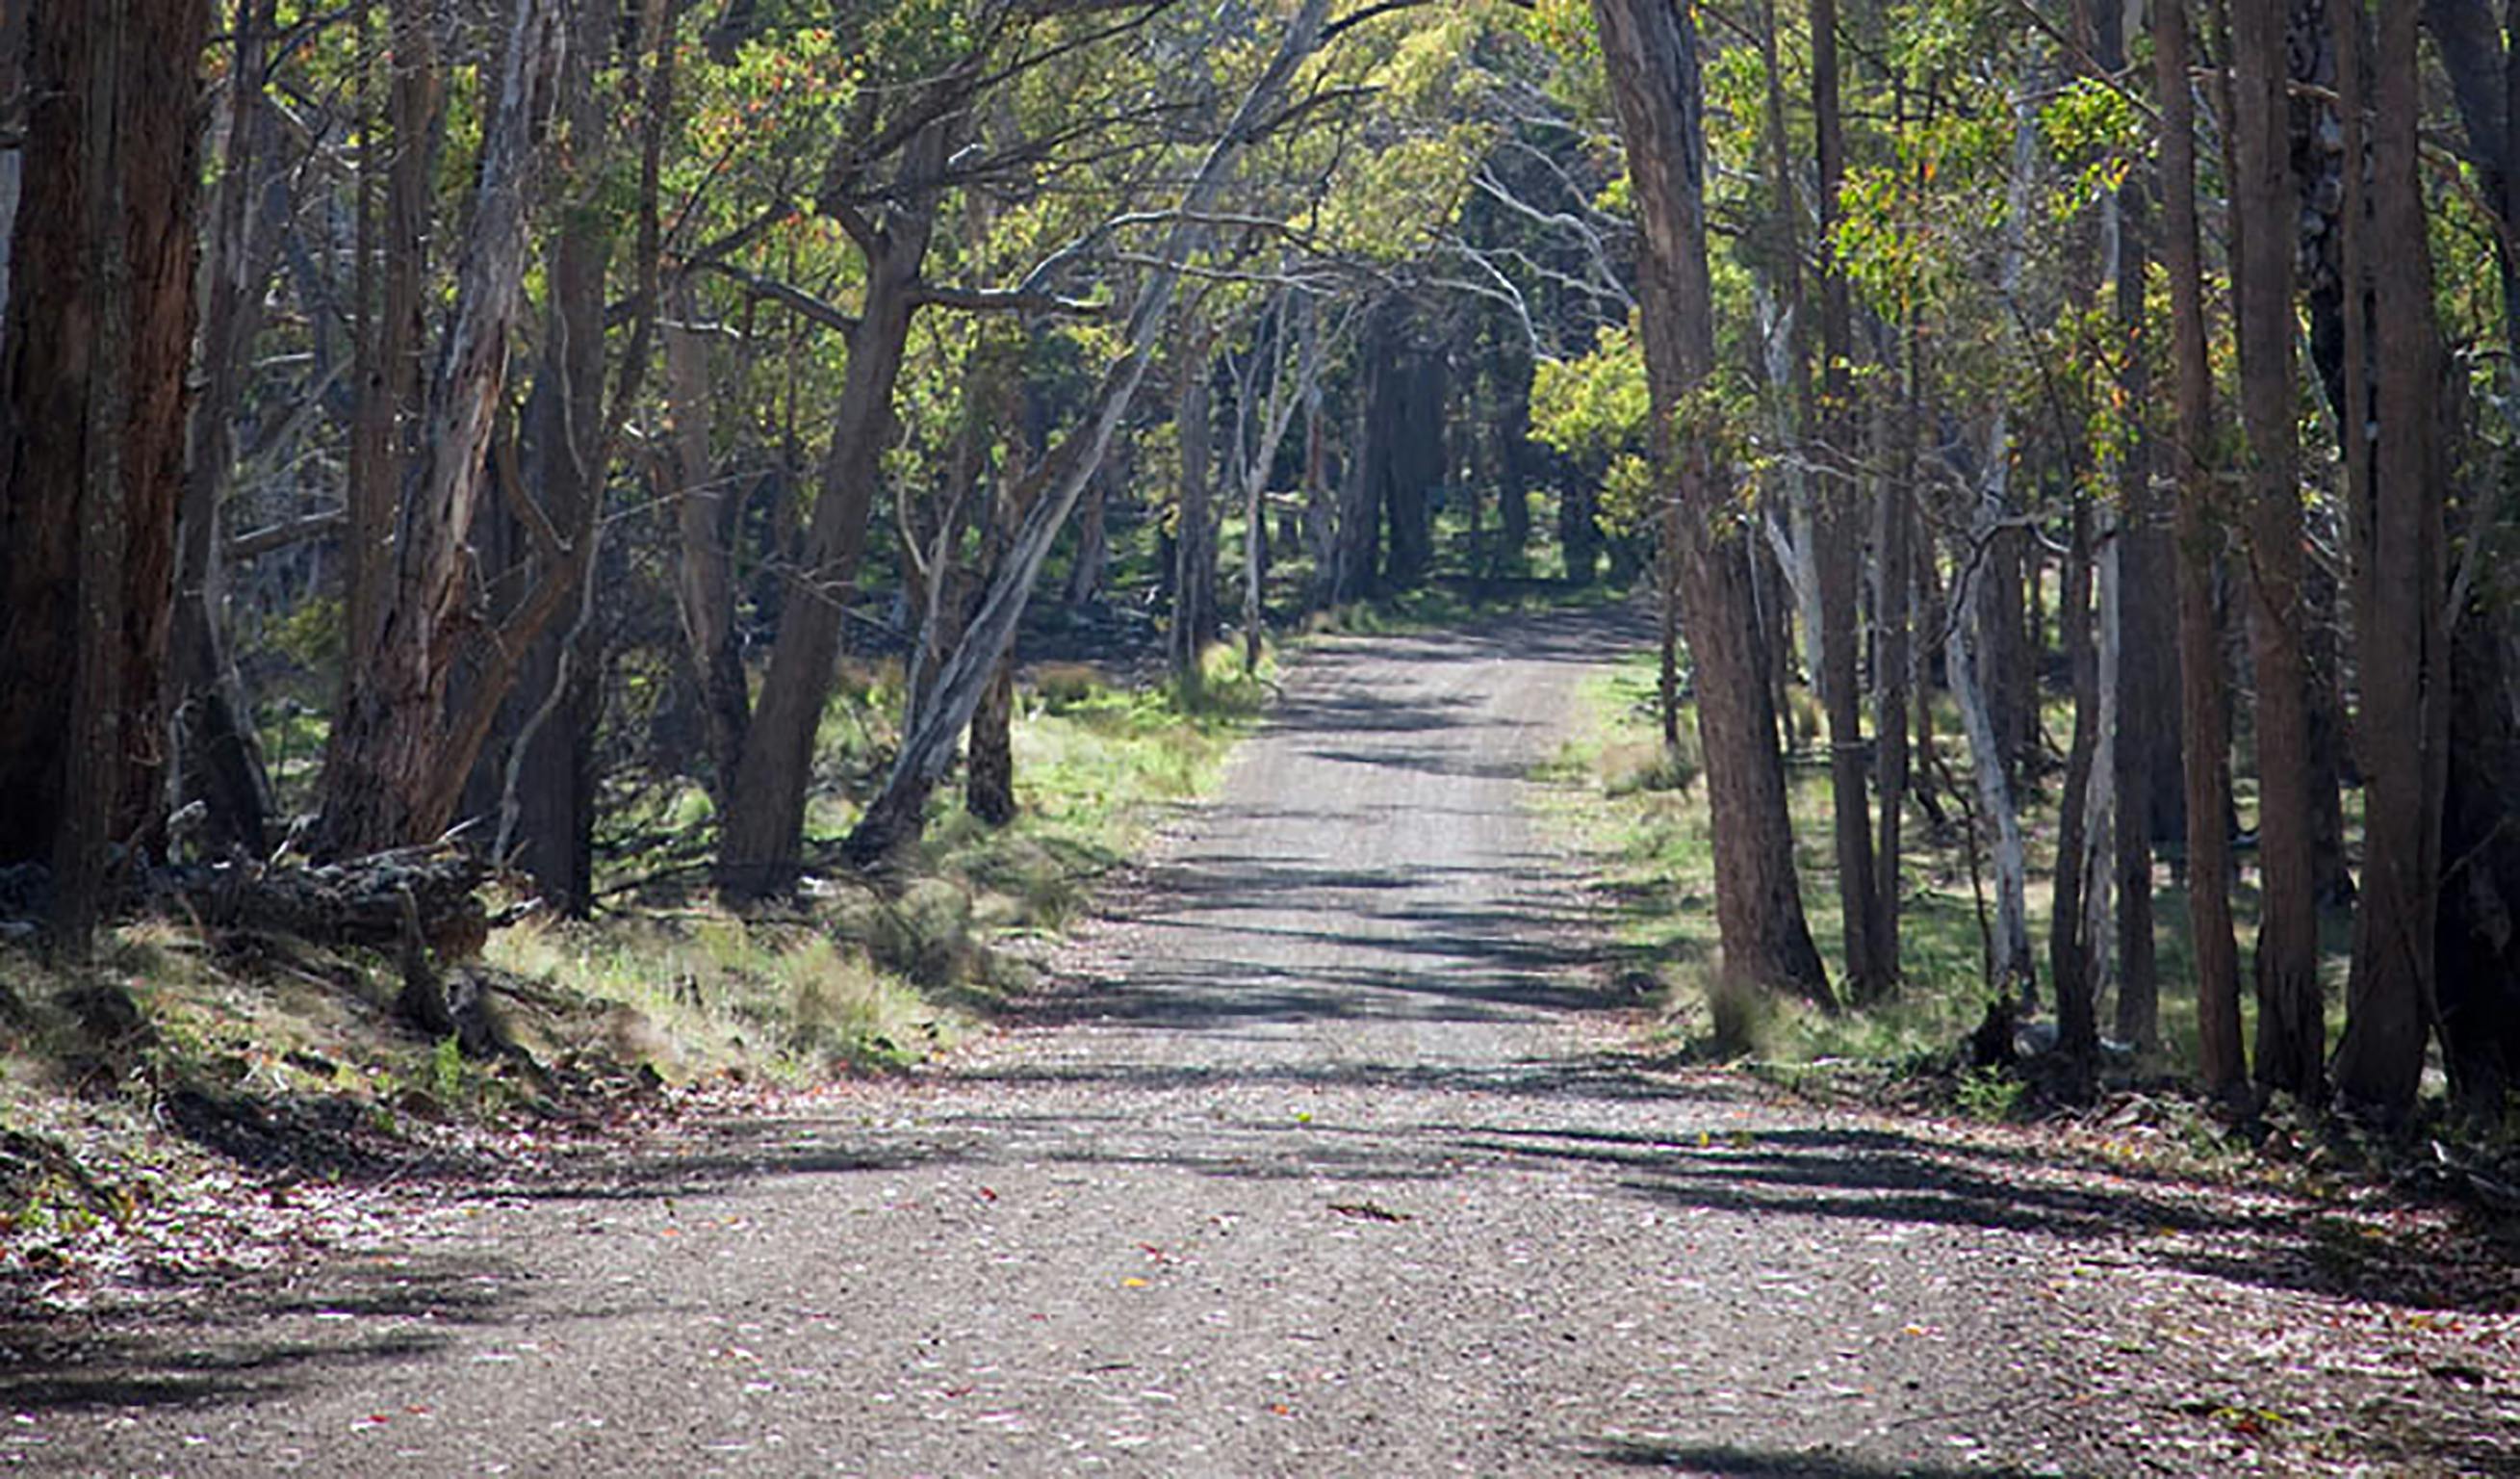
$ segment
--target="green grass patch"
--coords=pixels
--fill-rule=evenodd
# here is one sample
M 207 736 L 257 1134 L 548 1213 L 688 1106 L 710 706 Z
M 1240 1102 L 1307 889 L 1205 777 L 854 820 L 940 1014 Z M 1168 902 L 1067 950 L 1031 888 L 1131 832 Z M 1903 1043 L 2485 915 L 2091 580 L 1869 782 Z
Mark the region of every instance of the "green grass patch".
M 1559 826 L 1598 858 L 1624 971 L 1653 980 L 1668 1040 L 1692 1054 L 1751 1061 L 1797 1082 L 1833 1074 L 1895 1077 L 1932 1064 L 1943 1073 L 1985 1011 L 1984 943 L 1964 837 L 1958 825 L 1939 834 L 1912 801 L 1904 826 L 1901 986 L 1888 999 L 1829 1016 L 1789 1000 L 1732 998 L 1719 987 L 1714 865 L 1705 795 L 1697 782 L 1693 712 L 1683 713 L 1684 751 L 1667 755 L 1657 730 L 1654 658 L 1642 652 L 1598 674 L 1583 691 L 1588 726 L 1540 771 L 1554 783 Z M 1818 708 L 1798 687 L 1788 710 L 1798 749 L 1785 765 L 1804 912 L 1833 979 L 1842 979 L 1840 909 L 1832 845 L 1833 807 L 1826 769 L 1810 751 L 1822 734 Z M 2185 1075 L 2194 1065 L 2196 1021 L 2185 893 L 2165 866 L 2157 875 L 2154 902 L 2162 1042 L 2137 1068 L 2144 1075 Z M 2028 898 L 2034 946 L 2046 960 L 2060 776 L 2047 776 L 2026 792 L 2023 822 L 2030 850 Z M 2233 891 L 2246 982 L 2257 901 L 2251 876 Z M 2340 1000 L 2347 922 L 2342 915 L 2325 923 L 2332 1003 Z M 1969 761 L 1956 724 L 1940 715 L 1935 743 L 1963 784 Z M 2070 733 L 2070 714 L 2048 714 L 2050 734 Z M 2256 1007 L 2243 987 L 2244 1030 Z M 2330 1005 L 2330 1033 L 2340 1029 L 2342 1011 Z M 2113 1000 L 2102 1000 L 2101 1022 L 2111 1023 Z

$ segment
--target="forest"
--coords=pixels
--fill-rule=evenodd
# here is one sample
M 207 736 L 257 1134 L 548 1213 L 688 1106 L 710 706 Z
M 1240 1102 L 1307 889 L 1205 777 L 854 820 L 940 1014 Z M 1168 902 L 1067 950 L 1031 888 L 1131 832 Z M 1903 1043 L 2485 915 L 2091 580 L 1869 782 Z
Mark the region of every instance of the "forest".
M 236 1006 L 168 1016 L 156 978 L 327 980 L 408 1040 L 408 1105 L 553 1091 L 557 1049 L 513 1019 L 601 978 L 807 1078 L 911 1065 L 1016 994 L 1004 948 L 1067 929 L 1284 702 L 1294 725 L 1380 712 L 1291 699 L 1321 643 L 1388 632 L 1437 666 L 1517 626 L 1499 663 L 1616 625 L 1603 723 L 1645 747 L 1582 824 L 1688 837 L 1686 859 L 1632 848 L 1607 898 L 1648 1035 L 1702 1063 L 1778 1056 L 1775 1019 L 2029 1112 L 2174 1095 L 2249 1144 L 2362 1134 L 2506 1216 L 2520 1196 L 2495 1170 L 2520 1081 L 2520 592 L 2508 576 L 2520 472 L 2520 7 L 2456 0 L 0 0 L 0 1030 L 74 1064 L 71 1082 L 140 1084 L 216 1144 L 270 1129 L 254 1075 L 331 1095 L 352 1075 Z M 8 1129 L 0 1189 L 84 1182 Z M 1384 714 L 1444 770 L 1441 714 Z M 659 1083 L 711 1056 L 614 1045 Z M 847 981 L 855 1026 L 813 1028 Z

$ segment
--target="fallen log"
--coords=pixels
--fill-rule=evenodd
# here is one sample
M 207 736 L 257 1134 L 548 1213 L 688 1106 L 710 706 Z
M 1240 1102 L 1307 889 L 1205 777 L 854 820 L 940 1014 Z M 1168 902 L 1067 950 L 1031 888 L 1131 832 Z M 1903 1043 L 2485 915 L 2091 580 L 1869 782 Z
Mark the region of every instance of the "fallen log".
M 153 877 L 153 890 L 173 909 L 197 919 L 205 929 L 285 935 L 321 945 L 351 945 L 382 949 L 403 949 L 415 933 L 440 962 L 476 956 L 487 939 L 489 918 L 478 892 L 492 872 L 486 858 L 450 848 L 401 850 L 320 866 L 226 862 L 167 868 Z

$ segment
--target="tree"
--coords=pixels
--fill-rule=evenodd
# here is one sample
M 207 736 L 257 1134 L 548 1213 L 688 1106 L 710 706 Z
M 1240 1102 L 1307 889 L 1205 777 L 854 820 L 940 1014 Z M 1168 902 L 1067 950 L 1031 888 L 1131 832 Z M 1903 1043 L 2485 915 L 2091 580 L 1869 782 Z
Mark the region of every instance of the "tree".
M 2436 400 L 2441 371 L 2419 168 L 2420 83 L 2415 7 L 2395 5 L 2381 11 L 2374 69 L 2370 239 L 2392 244 L 2384 253 L 2348 248 L 2348 406 L 2360 404 L 2360 350 L 2367 339 L 2374 351 L 2377 446 L 2347 446 L 2359 466 L 2349 485 L 2355 503 L 2350 512 L 2363 701 L 2361 717 L 2365 786 L 2365 859 L 2357 914 L 2347 1028 L 2335 1060 L 2339 1092 L 2350 1102 L 2396 1121 L 2412 1109 L 2437 1005 L 2434 974 L 2450 697 L 2449 654 L 2443 614 L 2444 471 Z M 2362 51 L 2361 6 L 2346 4 L 2337 11 L 2342 65 L 2351 74 Z M 2348 191 L 2348 230 L 2359 234 L 2360 182 Z M 2372 289 L 2368 318 L 2361 313 L 2361 273 L 2367 266 Z M 2348 128 L 2349 179 L 2353 148 L 2362 132 L 2359 118 Z M 2359 80 L 2346 93 L 2349 112 L 2359 102 Z
M 2195 136 L 2189 75 L 2191 51 L 2185 0 L 2157 0 L 2154 10 L 2155 75 L 2162 119 L 2161 180 L 2164 199 L 2164 259 L 2173 304 L 2172 355 L 2177 378 L 2177 428 L 2172 450 L 2178 485 L 2177 531 L 2182 718 L 2185 741 L 2185 799 L 2188 888 L 2199 1016 L 2199 1072 L 2209 1092 L 2234 1095 L 2247 1081 L 2238 1005 L 2237 963 L 2228 894 L 2230 841 L 2225 826 L 2230 804 L 2222 648 L 2214 608 L 2213 573 L 2218 533 L 2212 466 L 2214 437 L 2211 373 L 2207 353 L 2200 236 L 2196 210 Z
M 1822 366 L 1818 416 L 1809 423 L 1818 439 L 1817 558 L 1822 661 L 1821 690 L 1828 720 L 1835 844 L 1848 994 L 1861 1003 L 1885 994 L 1899 976 L 1891 919 L 1897 903 L 1875 875 L 1859 682 L 1857 613 L 1861 566 L 1861 526 L 1852 443 L 1856 427 L 1850 295 L 1831 244 L 1841 215 L 1845 159 L 1835 0 L 1811 0 L 1810 13 L 1821 275 L 1820 347 Z
M 471 620 L 466 547 L 484 490 L 490 439 L 521 308 L 539 139 L 551 100 L 551 79 L 564 49 L 563 18 L 558 0 L 518 0 L 503 51 L 495 105 L 483 144 L 472 217 L 459 259 L 456 303 L 429 381 L 414 465 L 404 485 L 387 573 L 369 626 L 354 633 L 353 661 L 326 764 L 322 847 L 335 855 L 360 854 L 431 840 L 448 828 L 480 740 L 446 722 L 449 682 Z
M 847 839 L 843 853 L 861 866 L 879 862 L 921 832 L 926 800 L 943 776 L 997 667 L 1003 660 L 1054 542 L 1099 466 L 1151 361 L 1185 266 L 1208 238 L 1208 216 L 1246 148 L 1279 108 L 1296 69 L 1323 42 L 1328 0 L 1303 0 L 1270 61 L 1262 69 L 1183 191 L 1160 252 L 1146 270 L 1128 316 L 1120 356 L 1105 369 L 1080 421 L 1044 459 L 1033 476 L 1040 484 L 957 647 L 920 693 L 886 780 Z
M 1833 1005 L 1833 996 L 1803 916 L 1772 708 L 1749 591 L 1748 560 L 1742 533 L 1726 516 L 1711 445 L 1717 427 L 1708 386 L 1714 369 L 1713 306 L 1705 251 L 1705 145 L 1695 26 L 1688 15 L 1650 0 L 1594 0 L 1642 237 L 1639 266 L 1641 336 L 1653 395 L 1653 460 L 1676 510 L 1679 583 L 1697 675 L 1698 712 L 1717 853 L 1718 911 L 1728 975 Z
M 148 840 L 159 812 L 157 781 L 186 428 L 187 373 L 195 333 L 198 69 L 208 18 L 202 0 L 103 0 L 98 6 L 38 6 L 26 20 L 27 154 L 45 165 L 27 171 L 16 226 L 0 385 L 0 785 L 11 799 L 0 819 L 0 861 L 50 860 L 55 874 L 54 946 L 79 958 L 104 908 L 116 847 Z
M 2255 954 L 2258 1002 L 2256 1067 L 2260 1084 L 2314 1100 L 2323 1091 L 2324 1030 L 2317 965 L 2318 932 L 2310 765 L 2309 690 L 2303 648 L 2301 496 L 2296 466 L 2293 263 L 2298 207 L 2291 169 L 2288 51 L 2283 0 L 2235 0 L 2231 3 L 2234 310 L 2247 445 L 2246 559 L 2250 646 L 2256 680 L 2255 735 L 2259 781 L 2260 934 Z

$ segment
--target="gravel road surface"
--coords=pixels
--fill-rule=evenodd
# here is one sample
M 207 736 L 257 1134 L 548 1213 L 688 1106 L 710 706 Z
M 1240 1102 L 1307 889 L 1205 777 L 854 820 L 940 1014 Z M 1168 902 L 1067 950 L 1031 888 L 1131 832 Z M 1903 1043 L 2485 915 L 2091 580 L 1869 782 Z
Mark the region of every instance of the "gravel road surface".
M 1529 770 L 1562 739 L 1579 676 L 1635 633 L 1616 616 L 1511 619 L 1467 633 L 1328 640 L 1306 657 L 1275 722 L 1239 754 L 1219 802 L 1181 821 L 1146 885 L 1082 936 L 1041 1010 L 931 1074 L 799 1100 L 788 1113 L 692 1130 L 627 1181 L 418 1209 L 399 1235 L 292 1285 L 90 1353 L 100 1379 L 48 1407 L 20 1390 L 15 1462 L 72 1473 L 1362 1475 L 1633 1473 L 1820 1476 L 2196 1474 L 2254 1467 L 2248 1442 L 2203 1414 L 2165 1439 L 2159 1410 L 2093 1385 L 2114 1363 L 2153 1364 L 2158 1324 L 2111 1322 L 2113 1250 L 2185 1214 L 2145 1190 L 2026 1189 L 1882 1120 L 1773 1106 L 1748 1089 L 1654 1073 L 1622 1048 L 1633 1029 L 1587 964 L 1580 876 L 1533 833 Z

